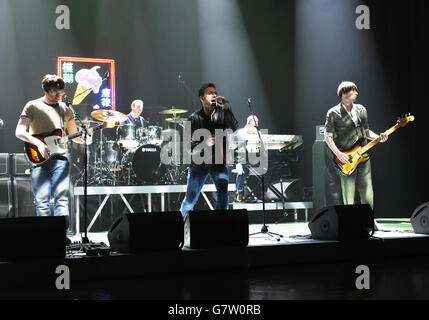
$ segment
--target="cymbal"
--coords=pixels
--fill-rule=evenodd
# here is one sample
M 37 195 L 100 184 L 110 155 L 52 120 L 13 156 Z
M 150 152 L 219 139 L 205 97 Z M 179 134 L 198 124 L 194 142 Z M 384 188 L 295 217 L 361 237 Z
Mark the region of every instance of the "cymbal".
M 178 123 L 182 124 L 187 121 L 187 118 L 184 118 L 178 117 L 176 118 L 166 118 L 165 121 L 172 123 Z
M 91 116 L 96 119 L 105 122 L 123 122 L 127 120 L 128 118 L 126 115 L 118 111 L 110 110 L 96 110 L 91 113 Z
M 171 109 L 164 110 L 158 113 L 163 114 L 179 114 L 188 112 L 188 110 L 184 109 L 180 109 L 175 107 L 171 107 Z

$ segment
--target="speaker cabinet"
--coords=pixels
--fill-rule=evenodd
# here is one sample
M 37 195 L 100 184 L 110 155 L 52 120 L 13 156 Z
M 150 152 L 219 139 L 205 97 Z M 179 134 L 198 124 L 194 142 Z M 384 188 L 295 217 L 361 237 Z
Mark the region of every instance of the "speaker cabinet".
M 337 205 L 343 205 L 340 175 L 339 171 L 335 168 L 333 160 L 334 156 L 332 152 L 323 140 L 316 140 L 313 145 L 312 150 L 312 165 L 313 187 L 313 198 L 314 208 L 317 210 L 328 206 Z
M 427 202 L 422 204 L 416 208 L 411 216 L 411 223 L 415 233 L 422 234 L 429 234 L 429 202 Z
M 308 225 L 313 239 L 326 240 L 338 240 L 361 239 L 368 239 L 374 230 L 374 216 L 371 206 L 367 204 L 359 204 L 357 205 L 342 205 L 326 207 L 318 211 L 311 220 Z
M 286 201 L 302 201 L 304 197 L 304 184 L 302 179 L 287 179 L 281 182 L 271 184 L 271 186 L 281 194 L 283 190 L 283 195 Z M 266 193 L 270 200 L 280 200 L 278 196 L 269 188 Z
M 36 207 L 34 201 L 34 197 L 31 184 L 30 178 L 24 177 L 13 177 L 13 186 L 14 208 L 14 217 L 28 217 L 37 216 L 36 211 Z
M 203 211 L 189 211 L 185 218 L 185 247 L 193 249 L 217 248 L 226 247 L 247 247 L 249 237 L 248 218 L 248 214 L 246 209 L 239 210 L 225 210 Z
M 124 214 L 118 217 L 112 224 L 108 231 L 108 239 L 112 250 L 121 253 L 140 253 L 152 251 L 179 250 L 183 245 L 184 231 L 183 219 L 180 211 L 174 211 L 170 212 L 133 213 Z
M 9 160 L 9 154 L 7 153 L 0 153 L 0 176 L 10 175 Z
M 12 181 L 10 177 L 1 177 L 0 180 L 0 218 L 9 217 L 13 217 L 13 207 L 12 186 Z
M 25 259 L 55 258 L 62 259 L 65 257 L 66 237 L 66 218 L 62 216 L 60 217 L 32 217 L 10 218 L 0 219 L 0 261 L 9 261 Z
M 15 176 L 26 176 L 30 175 L 30 166 L 25 154 L 23 153 L 13 153 L 15 154 L 11 154 L 11 161 L 12 165 L 11 167 L 12 175 Z

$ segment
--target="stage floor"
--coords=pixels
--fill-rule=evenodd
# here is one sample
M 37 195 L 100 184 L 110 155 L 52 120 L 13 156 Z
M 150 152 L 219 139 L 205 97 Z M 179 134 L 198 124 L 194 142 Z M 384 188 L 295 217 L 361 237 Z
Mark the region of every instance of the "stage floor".
M 269 246 L 279 246 L 299 244 L 330 243 L 334 243 L 339 241 L 324 241 L 311 239 L 311 233 L 308 227 L 308 222 L 288 222 L 284 223 L 266 223 L 269 232 L 277 234 L 272 236 L 262 233 L 250 236 L 249 239 L 248 247 Z M 425 238 L 429 235 L 415 234 L 409 220 L 405 218 L 403 219 L 393 218 L 391 219 L 385 218 L 376 220 L 380 226 L 380 230 L 375 232 L 373 238 L 387 239 L 418 238 Z M 103 242 L 109 246 L 107 232 L 88 232 L 88 239 L 93 242 Z M 249 234 L 258 233 L 261 231 L 263 224 L 249 224 Z M 81 241 L 81 235 L 72 235 L 68 238 L 75 242 Z M 282 237 L 276 236 L 281 234 Z
M 338 241 L 323 241 L 311 239 L 307 222 L 295 222 L 267 224 L 269 231 L 283 235 L 280 240 L 263 234 L 249 237 L 249 245 L 244 248 L 231 248 L 198 250 L 185 248 L 171 252 L 149 252 L 137 255 L 115 253 L 108 256 L 87 256 L 83 253 L 71 252 L 61 261 L 25 261 L 10 263 L 0 263 L 0 299 L 159 299 L 163 300 L 226 299 L 276 300 L 281 299 L 364 299 L 429 298 L 429 292 L 418 283 L 429 283 L 429 235 L 415 235 L 408 219 L 379 219 L 379 224 L 382 230 L 375 232 L 373 238 L 366 240 Z M 360 291 L 355 288 L 356 267 L 360 265 L 368 265 L 371 271 L 371 288 L 376 290 Z M 54 270 L 59 265 L 69 266 L 72 290 L 57 290 L 54 285 L 58 276 Z M 107 232 L 87 233 L 90 241 L 108 243 Z M 250 224 L 249 233 L 261 231 L 262 224 Z M 403 291 L 404 286 L 413 286 L 418 278 L 417 286 Z M 81 237 L 75 234 L 70 240 L 80 241 Z M 34 249 L 43 250 L 35 245 Z

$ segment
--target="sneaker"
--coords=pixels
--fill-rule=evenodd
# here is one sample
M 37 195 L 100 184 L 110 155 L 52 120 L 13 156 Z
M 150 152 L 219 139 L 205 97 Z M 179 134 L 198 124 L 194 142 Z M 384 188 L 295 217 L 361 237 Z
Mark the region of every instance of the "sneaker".
M 236 200 L 238 202 L 242 202 L 243 200 L 243 194 L 238 194 Z

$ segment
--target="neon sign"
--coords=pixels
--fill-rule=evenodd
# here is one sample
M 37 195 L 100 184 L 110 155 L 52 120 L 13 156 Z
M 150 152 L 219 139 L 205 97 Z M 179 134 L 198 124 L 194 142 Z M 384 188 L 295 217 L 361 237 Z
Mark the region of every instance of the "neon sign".
M 75 57 L 58 57 L 57 68 L 57 74 L 62 77 L 67 85 L 66 91 L 71 98 L 73 96 L 72 105 L 78 105 L 85 104 L 99 108 L 116 110 L 115 81 L 115 61 L 111 59 L 85 58 Z

